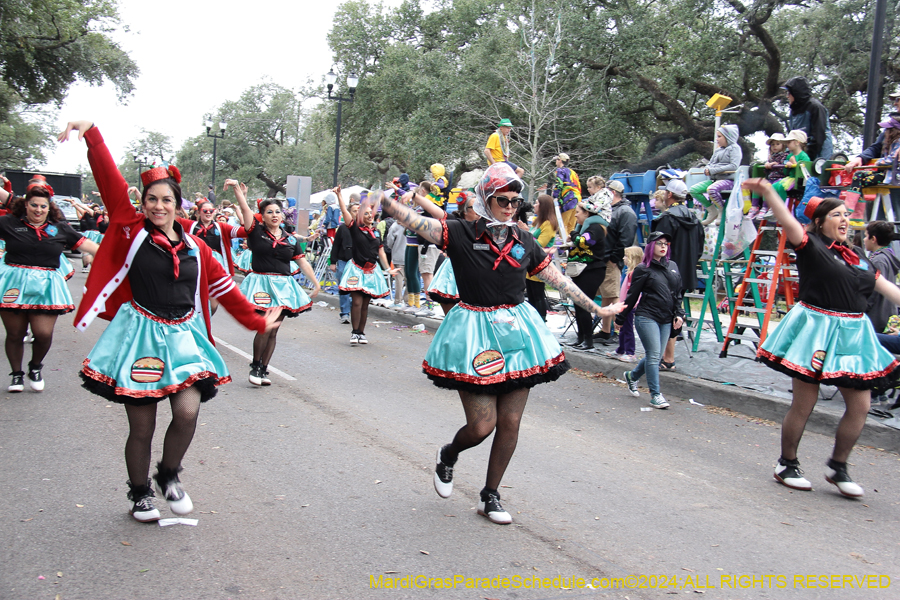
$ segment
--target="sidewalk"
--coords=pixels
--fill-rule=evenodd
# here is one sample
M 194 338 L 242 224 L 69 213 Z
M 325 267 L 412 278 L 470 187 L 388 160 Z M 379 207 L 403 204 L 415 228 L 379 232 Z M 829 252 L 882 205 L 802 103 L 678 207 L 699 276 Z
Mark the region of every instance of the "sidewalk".
M 716 342 L 713 332 L 704 332 L 700 350 L 689 357 L 686 343 L 679 342 L 676 347 L 676 372 L 660 372 L 660 382 L 665 394 L 694 401 L 704 405 L 725 408 L 751 416 L 770 420 L 780 423 L 790 404 L 790 379 L 752 360 L 753 348 L 748 343 L 730 347 L 728 359 L 717 358 L 722 345 Z M 575 368 L 621 380 L 624 372 L 634 366 L 603 355 L 605 350 L 615 350 L 614 346 L 599 346 L 594 351 L 586 352 L 565 348 L 567 360 Z M 844 409 L 844 403 L 839 393 L 828 399 L 837 389 L 832 387 L 822 387 L 820 399 L 809 420 L 806 430 L 833 436 Z M 882 424 L 881 420 L 870 415 L 859 440 L 860 444 L 900 454 L 900 430 Z M 391 321 L 393 325 L 425 325 L 428 331 L 435 332 L 440 325 L 439 319 L 417 317 L 391 309 L 369 305 L 369 323 L 376 321 Z M 323 291 L 314 301 L 323 301 L 336 308 L 338 304 L 338 297 Z M 550 329 L 559 337 L 563 327 L 555 327 L 554 320 L 548 317 Z M 574 339 L 574 333 L 571 329 L 565 339 Z M 638 339 L 638 356 L 642 355 Z M 335 320 L 339 316 L 334 310 Z

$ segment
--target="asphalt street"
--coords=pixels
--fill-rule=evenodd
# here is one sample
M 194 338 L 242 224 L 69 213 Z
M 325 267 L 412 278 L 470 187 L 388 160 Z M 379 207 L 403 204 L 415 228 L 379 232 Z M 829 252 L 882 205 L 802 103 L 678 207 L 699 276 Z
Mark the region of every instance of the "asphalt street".
M 197 433 L 185 459 L 182 481 L 194 500 L 196 526 L 139 524 L 128 515 L 123 450 L 127 430 L 124 409 L 82 390 L 76 372 L 106 323 L 76 332 L 70 315 L 60 318 L 44 372 L 48 388 L 42 393 L 0 394 L 0 599 L 75 599 L 518 598 L 719 598 L 900 598 L 900 456 L 860 446 L 851 457 L 851 473 L 867 492 L 862 501 L 843 498 L 823 477 L 832 439 L 807 432 L 799 456 L 814 492 L 794 492 L 775 483 L 771 470 L 779 454 L 779 427 L 775 423 L 667 395 L 671 409 L 647 411 L 649 394 L 633 399 L 622 384 L 580 371 L 532 389 L 516 451 L 499 492 L 515 523 L 500 527 L 475 514 L 479 491 L 483 486 L 490 440 L 460 456 L 450 499 L 438 498 L 431 485 L 435 448 L 449 441 L 465 419 L 456 395 L 433 387 L 420 370 L 432 334 L 369 318 L 368 346 L 349 346 L 350 326 L 339 324 L 336 310 L 315 306 L 312 312 L 284 322 L 273 361 L 273 386 L 256 389 L 247 380 L 252 335 L 221 310 L 213 319 L 214 332 L 235 380 L 202 408 Z M 158 460 L 169 413 L 161 402 L 153 460 Z M 69 284 L 78 299 L 84 276 L 78 273 Z M 164 517 L 174 517 L 158 499 Z

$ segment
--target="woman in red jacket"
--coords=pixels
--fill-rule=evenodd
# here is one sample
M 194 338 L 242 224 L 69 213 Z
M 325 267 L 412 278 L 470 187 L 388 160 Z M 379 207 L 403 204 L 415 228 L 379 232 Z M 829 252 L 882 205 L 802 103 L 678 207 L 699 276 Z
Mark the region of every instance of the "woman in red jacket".
M 209 300 L 215 297 L 243 326 L 261 333 L 277 328 L 276 313 L 259 316 L 205 244 L 184 230 L 176 220 L 176 208 L 181 201 L 180 174 L 174 167 L 152 169 L 141 175 L 144 186 L 139 213 L 128 199 L 127 187 L 98 130 L 90 121 L 69 122 L 59 141 L 65 141 L 73 130 L 86 141 L 92 171 L 109 213 L 110 223 L 102 245 L 95 258 L 76 317 L 76 327 L 83 331 L 97 315 L 111 321 L 86 359 L 81 372 L 87 390 L 125 406 L 130 428 L 125 450 L 133 518 L 144 523 L 160 519 L 148 475 L 158 402 L 168 396 L 173 416 L 165 436 L 163 451 L 154 479 L 174 514 L 188 514 L 194 508 L 179 479 L 182 460 L 192 440 L 201 403 L 215 396 L 217 386 L 231 381 L 226 365 L 215 348 L 210 327 Z

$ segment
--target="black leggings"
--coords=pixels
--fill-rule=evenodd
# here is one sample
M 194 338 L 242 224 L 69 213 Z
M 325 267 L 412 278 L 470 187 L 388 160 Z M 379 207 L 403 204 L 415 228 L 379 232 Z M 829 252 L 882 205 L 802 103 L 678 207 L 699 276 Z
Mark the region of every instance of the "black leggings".
M 30 324 L 33 337 L 32 350 L 32 358 L 29 364 L 38 369 L 52 344 L 53 332 L 58 315 L 31 310 L 2 309 L 0 313 L 6 332 L 5 349 L 11 369 L 14 373 L 23 372 L 22 365 L 24 350 L 24 338 Z
M 578 288 L 586 294 L 589 298 L 593 299 L 596 295 L 602 282 L 605 278 L 606 266 L 604 265 L 599 268 L 589 268 L 582 272 L 579 276 L 572 279 Z M 586 339 L 593 335 L 593 314 L 580 307 L 576 304 L 574 308 L 577 333 L 579 338 Z

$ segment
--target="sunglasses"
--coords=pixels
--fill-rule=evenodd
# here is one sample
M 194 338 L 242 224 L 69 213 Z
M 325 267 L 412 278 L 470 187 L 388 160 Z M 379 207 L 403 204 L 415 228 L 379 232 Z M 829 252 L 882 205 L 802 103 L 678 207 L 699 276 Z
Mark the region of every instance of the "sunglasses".
M 204 214 L 212 214 L 216 211 L 215 210 L 209 209 L 205 209 L 201 211 Z
M 499 206 L 505 208 L 511 205 L 513 208 L 517 208 L 520 204 L 524 202 L 524 198 L 520 197 L 516 197 L 511 199 L 503 196 L 491 196 L 487 199 L 495 198 Z

